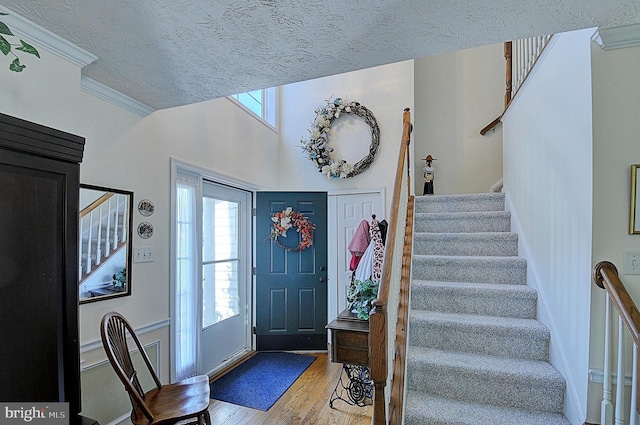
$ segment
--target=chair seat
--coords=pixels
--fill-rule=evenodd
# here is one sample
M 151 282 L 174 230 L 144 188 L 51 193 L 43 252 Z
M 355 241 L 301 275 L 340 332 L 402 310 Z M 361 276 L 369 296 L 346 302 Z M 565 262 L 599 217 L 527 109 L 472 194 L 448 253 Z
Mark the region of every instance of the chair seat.
M 208 377 L 204 375 L 186 379 L 173 384 L 164 385 L 159 389 L 153 389 L 144 394 L 144 399 L 148 406 L 154 415 L 154 421 L 148 421 L 141 409 L 136 409 L 132 412 L 131 419 L 134 425 L 151 425 L 170 424 L 182 420 L 195 417 L 203 413 L 208 409 L 210 401 L 210 389 Z

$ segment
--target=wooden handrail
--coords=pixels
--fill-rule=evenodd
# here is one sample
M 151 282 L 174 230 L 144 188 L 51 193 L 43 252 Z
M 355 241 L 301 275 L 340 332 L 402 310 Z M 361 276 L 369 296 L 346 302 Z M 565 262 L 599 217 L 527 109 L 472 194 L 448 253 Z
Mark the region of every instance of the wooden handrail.
M 115 195 L 115 193 L 106 193 L 99 198 L 86 207 L 79 213 L 79 217 L 81 218 L 85 216 L 98 207 L 107 200 Z
M 618 276 L 618 272 L 615 266 L 611 262 L 605 261 L 601 261 L 594 267 L 593 276 L 593 280 L 595 284 L 606 291 L 611 298 L 613 304 L 621 317 L 635 344 L 640 347 L 640 335 L 638 331 L 640 328 L 640 312 Z
M 490 123 L 480 131 L 480 134 L 484 136 L 485 134 L 496 127 L 501 122 L 502 116 L 504 114 L 502 114 L 499 116 Z
M 639 331 L 640 327 L 640 312 L 628 292 L 619 278 L 615 265 L 607 261 L 602 261 L 595 266 L 593 272 L 593 280 L 595 284 L 606 291 L 612 304 L 617 311 L 620 317 L 631 337 L 636 347 L 640 347 Z M 640 414 L 640 391 L 636 395 L 636 411 Z M 640 379 L 639 376 L 633 376 L 634 381 Z M 616 408 L 616 419 L 619 414 L 617 406 Z M 605 366 L 605 374 L 607 370 Z
M 387 316 L 393 264 L 398 220 L 398 208 L 400 204 L 402 188 L 402 183 L 405 166 L 409 166 L 407 158 L 408 150 L 412 128 L 410 110 L 406 108 L 403 114 L 403 127 L 402 140 L 397 165 L 392 201 L 391 216 L 389 222 L 389 227 L 386 239 L 385 254 L 383 265 L 381 281 L 378 292 L 378 296 L 373 302 L 373 307 L 369 320 L 369 362 L 371 377 L 374 383 L 374 396 L 372 418 L 372 425 L 382 425 L 386 423 L 386 401 L 384 391 L 387 383 L 388 371 L 388 342 L 387 338 L 389 322 Z

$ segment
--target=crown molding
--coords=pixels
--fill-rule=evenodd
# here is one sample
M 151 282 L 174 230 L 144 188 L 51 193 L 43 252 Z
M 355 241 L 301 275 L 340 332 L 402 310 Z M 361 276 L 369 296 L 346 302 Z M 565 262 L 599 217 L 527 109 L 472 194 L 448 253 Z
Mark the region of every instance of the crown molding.
M 8 14 L 2 17 L 2 21 L 9 26 L 11 30 L 16 36 L 27 39 L 35 44 L 39 48 L 41 47 L 50 52 L 82 68 L 83 67 L 97 60 L 97 56 L 81 48 L 46 29 L 30 21 L 7 8 L 0 5 L 0 11 Z
M 640 24 L 633 24 L 625 26 L 603 29 L 598 29 L 592 38 L 592 40 L 605 50 L 610 50 L 640 46 Z
M 114 104 L 120 107 L 136 114 L 142 117 L 146 117 L 155 111 L 153 108 L 105 85 L 85 76 L 81 76 L 81 90 L 87 93 Z

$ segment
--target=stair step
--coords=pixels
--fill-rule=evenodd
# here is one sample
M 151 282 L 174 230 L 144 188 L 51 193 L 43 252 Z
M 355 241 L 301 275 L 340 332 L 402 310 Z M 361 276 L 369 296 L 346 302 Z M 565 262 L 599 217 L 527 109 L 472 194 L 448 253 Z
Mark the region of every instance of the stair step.
M 481 233 L 417 233 L 414 235 L 413 252 L 418 255 L 442 255 L 465 256 L 517 256 L 518 252 L 518 234 L 511 232 L 483 232 Z
M 548 362 L 525 359 L 506 358 L 485 355 L 453 352 L 424 347 L 410 346 L 407 355 L 407 389 L 474 403 L 478 403 L 522 409 L 561 413 L 564 406 L 565 380 Z
M 413 280 L 411 290 L 411 309 L 471 314 L 532 319 L 536 317 L 537 292 L 532 288 L 526 285 L 515 285 L 480 283 L 458 282 L 445 282 Z
M 415 196 L 415 211 L 419 213 L 423 213 L 473 211 L 504 211 L 504 193 L 481 193 L 477 194 L 447 195 L 423 196 Z
M 484 425 L 490 423 L 494 425 L 570 425 L 570 422 L 562 414 L 536 411 L 472 403 L 449 399 L 430 394 L 413 391 L 406 391 L 405 417 L 404 425 Z
M 414 213 L 414 226 L 415 232 L 446 233 L 468 233 L 491 232 L 509 232 L 511 227 L 511 214 L 507 211 L 491 212 L 482 211 L 478 212 L 459 212 L 437 213 Z
M 462 352 L 545 361 L 548 357 L 550 334 L 549 330 L 539 322 L 533 319 L 528 319 L 435 312 L 420 310 L 411 310 L 410 319 L 409 345 L 413 345 L 457 352 Z
M 480 257 L 458 256 L 413 255 L 412 264 L 412 274 L 415 279 L 435 281 L 513 284 L 526 284 L 526 260 L 518 257 L 506 257 L 494 256 Z

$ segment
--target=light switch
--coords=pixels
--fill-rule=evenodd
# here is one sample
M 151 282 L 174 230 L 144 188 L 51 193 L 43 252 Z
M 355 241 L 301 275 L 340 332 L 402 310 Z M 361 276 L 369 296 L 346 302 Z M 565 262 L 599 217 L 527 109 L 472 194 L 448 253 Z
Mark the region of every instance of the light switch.
M 623 274 L 628 275 L 636 275 L 640 274 L 640 251 L 630 250 L 624 250 Z
M 153 255 L 153 247 L 146 246 L 148 247 L 135 247 L 134 250 L 133 263 L 147 262 L 154 262 Z

